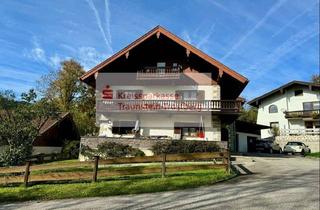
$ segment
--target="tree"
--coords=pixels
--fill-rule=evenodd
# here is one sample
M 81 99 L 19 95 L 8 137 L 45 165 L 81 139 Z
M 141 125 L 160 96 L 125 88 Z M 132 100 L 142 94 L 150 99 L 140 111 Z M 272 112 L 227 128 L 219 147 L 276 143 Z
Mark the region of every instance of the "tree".
M 313 76 L 312 74 L 311 82 L 315 84 L 320 84 L 320 75 L 318 74 L 314 74 Z
M 24 163 L 27 158 L 31 156 L 32 152 L 32 146 L 33 142 L 38 135 L 41 127 L 50 117 L 57 117 L 57 109 L 50 103 L 44 99 L 36 101 L 37 96 L 34 90 L 30 90 L 29 93 L 25 93 L 21 95 L 22 101 L 17 101 L 12 91 L 0 92 L 0 145 L 4 148 L 0 155 L 0 165 L 18 165 Z
M 238 119 L 238 120 L 254 123 L 256 123 L 257 119 L 258 111 L 256 107 L 248 106 L 250 107 L 243 108 L 241 109 L 241 113 Z
M 56 104 L 59 108 L 61 112 L 69 112 L 71 113 L 79 131 L 81 135 L 92 134 L 96 133 L 97 129 L 95 125 L 95 90 L 92 88 L 81 82 L 80 83 L 79 77 L 83 75 L 85 72 L 80 64 L 72 59 L 61 62 L 61 68 L 57 71 L 53 71 L 48 74 L 43 76 L 38 84 L 38 88 L 40 93 L 46 98 Z

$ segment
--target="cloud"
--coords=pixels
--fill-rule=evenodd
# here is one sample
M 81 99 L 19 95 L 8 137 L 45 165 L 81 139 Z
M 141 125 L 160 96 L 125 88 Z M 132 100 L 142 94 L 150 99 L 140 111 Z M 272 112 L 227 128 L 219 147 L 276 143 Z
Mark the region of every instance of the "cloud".
M 41 62 L 45 61 L 45 53 L 43 49 L 38 47 L 31 49 L 30 55 L 34 60 L 39 61 L 43 61 Z
M 32 49 L 28 50 L 24 50 L 24 54 L 23 55 L 28 58 L 39 63 L 41 63 L 51 67 L 58 67 L 60 64 L 61 60 L 63 60 L 63 58 L 56 53 L 52 56 L 47 56 L 46 52 L 42 47 L 37 37 L 33 37 L 32 45 L 33 45 Z
M 196 45 L 196 47 L 200 49 L 202 46 L 208 43 L 211 36 L 214 30 L 215 26 L 215 24 L 212 24 L 208 32 L 203 36 L 202 37 Z
M 14 68 L 6 66 L 0 66 L 0 74 L 1 76 L 0 77 L 8 79 L 17 80 L 24 82 L 33 82 L 37 77 L 38 79 L 39 75 L 37 72 L 30 71 L 32 70 L 24 69 Z
M 35 61 L 40 62 L 44 62 L 46 61 L 46 57 L 45 52 L 40 45 L 39 41 L 38 41 L 37 37 L 33 37 L 32 42 L 33 48 L 29 51 L 25 51 L 23 55 Z
M 192 42 L 191 38 L 189 34 L 185 29 L 182 33 L 182 39 L 189 43 L 190 45 Z
M 272 38 L 276 36 L 281 33 L 285 29 L 291 25 L 297 20 L 301 17 L 305 15 L 306 14 L 310 13 L 313 9 L 317 8 L 316 5 L 320 3 L 318 2 L 317 2 L 311 6 L 310 7 L 306 9 L 302 12 L 297 15 L 288 22 L 271 36 Z
M 229 9 L 223 5 L 219 3 L 215 0 L 210 0 L 209 2 L 215 6 L 216 7 L 232 16 L 234 16 L 235 13 L 233 13 L 235 12 Z
M 109 22 L 110 20 L 110 14 L 109 5 L 107 1 L 105 1 L 106 5 L 105 7 L 106 9 L 106 13 L 108 12 L 108 15 L 106 14 L 106 21 L 107 19 L 106 23 L 109 29 L 107 29 L 107 36 L 104 29 L 105 28 L 103 28 L 101 19 L 99 13 L 94 4 L 92 1 L 93 0 L 87 0 L 87 2 L 89 6 L 93 11 L 95 16 L 97 25 L 101 33 L 107 47 L 107 50 L 111 53 L 113 53 L 113 50 L 111 44 L 110 26 Z
M 304 43 L 316 36 L 319 35 L 318 27 L 317 23 L 314 23 L 295 34 L 290 37 L 284 42 L 280 45 L 271 53 L 267 56 L 258 62 L 249 67 L 249 73 L 252 73 L 254 78 L 258 78 L 259 77 L 273 68 L 278 62 L 283 57 Z
M 285 0 L 280 0 L 275 4 L 273 5 L 263 17 L 263 18 L 258 21 L 253 28 L 250 29 L 245 35 L 241 37 L 237 43 L 233 45 L 231 49 L 223 56 L 221 60 L 223 61 L 229 57 L 233 52 L 237 51 L 237 48 L 250 36 L 255 33 L 255 31 L 261 27 L 275 11 L 276 11 L 287 1 Z
M 47 59 L 49 59 L 49 64 L 54 67 L 58 67 L 63 59 L 57 54 L 55 54 Z
M 106 28 L 106 32 L 109 43 L 111 46 L 112 42 L 111 32 L 110 28 L 111 12 L 109 8 L 109 1 L 107 0 L 105 0 L 105 14 Z M 111 48 L 111 52 L 112 54 L 112 50 Z
M 110 56 L 111 55 L 103 54 L 99 53 L 95 48 L 91 47 L 80 47 L 78 51 L 78 55 L 77 56 L 80 63 L 84 68 L 86 70 L 88 70 L 92 68 Z

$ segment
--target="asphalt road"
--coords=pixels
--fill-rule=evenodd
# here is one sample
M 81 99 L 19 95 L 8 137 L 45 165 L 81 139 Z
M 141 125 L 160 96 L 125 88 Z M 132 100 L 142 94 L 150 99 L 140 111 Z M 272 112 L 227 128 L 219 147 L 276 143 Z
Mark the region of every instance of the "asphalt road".
M 200 187 L 195 189 L 147 194 L 98 198 L 72 199 L 36 202 L 34 201 L 30 202 L 7 204 L 0 206 L 0 209 L 28 209 L 32 210 L 41 209 L 158 209 L 244 209 L 298 209 L 319 210 L 320 189 L 319 186 L 319 160 L 299 157 L 284 156 L 282 157 L 248 157 L 244 158 L 240 157 L 235 163 L 242 168 L 242 172 L 246 171 L 247 175 L 242 175 L 229 181 L 205 187 Z

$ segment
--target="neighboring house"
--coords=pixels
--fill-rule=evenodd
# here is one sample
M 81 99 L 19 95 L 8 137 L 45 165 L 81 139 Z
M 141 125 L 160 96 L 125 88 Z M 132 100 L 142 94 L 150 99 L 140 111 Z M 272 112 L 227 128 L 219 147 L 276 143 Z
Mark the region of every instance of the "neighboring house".
M 221 130 L 224 126 L 230 124 L 238 117 L 242 101 L 236 100 L 248 82 L 246 78 L 201 51 L 160 26 L 159 25 L 114 55 L 101 63 L 83 75 L 80 79 L 89 85 L 96 88 L 97 100 L 97 122 L 100 127 L 100 137 L 121 138 L 157 139 L 173 139 L 219 141 L 228 139 L 222 139 Z
M 46 154 L 55 153 L 60 153 L 64 142 L 67 140 L 80 140 L 80 135 L 70 113 L 61 113 L 58 118 L 50 118 L 44 122 L 40 129 L 40 134 L 33 143 L 33 155 L 42 153 Z
M 308 145 L 314 145 L 310 142 L 318 142 L 314 147 L 313 151 L 319 151 L 320 117 L 320 107 L 319 103 L 320 99 L 320 85 L 301 81 L 293 81 L 267 93 L 248 102 L 252 106 L 258 107 L 258 112 L 257 123 L 260 124 L 272 127 L 272 129 L 261 129 L 261 138 L 267 138 L 273 136 L 273 135 L 278 136 L 278 140 L 283 140 L 282 147 L 289 140 L 303 141 Z M 305 139 L 316 139 L 310 141 Z

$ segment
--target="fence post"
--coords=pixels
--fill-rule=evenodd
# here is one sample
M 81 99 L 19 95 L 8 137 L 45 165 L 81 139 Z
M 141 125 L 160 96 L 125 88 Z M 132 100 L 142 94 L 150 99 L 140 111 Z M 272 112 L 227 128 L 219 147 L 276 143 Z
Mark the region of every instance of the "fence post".
M 227 173 L 231 174 L 230 173 L 231 165 L 231 154 L 229 149 L 226 150 L 227 154 L 227 158 L 226 156 L 227 160 L 227 168 L 226 169 Z
M 24 177 L 24 186 L 27 187 L 28 186 L 28 182 L 30 171 L 30 169 L 31 161 L 27 161 L 26 164 L 25 172 Z
M 97 180 L 98 165 L 99 160 L 99 156 L 94 156 L 94 162 L 93 173 L 93 177 L 92 182 L 96 182 Z
M 162 156 L 162 165 L 161 170 L 162 178 L 164 178 L 166 173 L 166 153 L 163 153 Z

